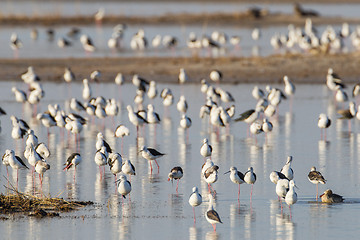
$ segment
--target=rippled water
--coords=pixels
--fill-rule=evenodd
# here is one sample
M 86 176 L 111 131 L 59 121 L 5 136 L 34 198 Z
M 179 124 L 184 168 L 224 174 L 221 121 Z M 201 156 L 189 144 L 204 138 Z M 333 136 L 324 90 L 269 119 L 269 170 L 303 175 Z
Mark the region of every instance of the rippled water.
M 52 154 L 48 161 L 52 167 L 44 176 L 43 191 L 45 195 L 60 196 L 66 199 L 89 200 L 97 204 L 75 212 L 61 214 L 62 218 L 38 219 L 27 217 L 21 218 L 9 216 L 10 220 L 0 222 L 0 232 L 10 239 L 48 239 L 51 234 L 60 238 L 101 238 L 140 239 L 147 238 L 168 239 L 178 234 L 178 239 L 280 239 L 349 238 L 359 233 L 358 226 L 360 195 L 358 189 L 359 177 L 359 164 L 360 126 L 356 119 L 352 121 L 352 133 L 348 133 L 348 125 L 346 121 L 337 120 L 336 109 L 332 102 L 332 96 L 323 85 L 297 85 L 297 91 L 290 110 L 290 101 L 281 102 L 279 117 L 271 120 L 275 126 L 265 142 L 265 135 L 257 135 L 257 143 L 246 135 L 246 123 L 233 123 L 229 135 L 222 128 L 219 136 L 209 131 L 207 120 L 200 120 L 198 116 L 199 109 L 204 101 L 199 85 L 158 85 L 158 90 L 170 86 L 175 96 L 175 104 L 183 92 L 189 104 L 188 116 L 192 118 L 193 124 L 189 131 L 189 139 L 179 125 L 180 117 L 174 105 L 165 118 L 162 102 L 158 98 L 153 102 L 163 121 L 155 128 L 147 125 L 137 140 L 135 127 L 130 124 L 127 116 L 126 105 L 132 104 L 135 87 L 127 84 L 119 88 L 113 84 L 92 84 L 95 95 L 102 95 L 107 98 L 114 97 L 122 111 L 114 120 L 106 119 L 104 130 L 101 121 L 88 125 L 81 134 L 80 152 L 84 161 L 78 166 L 75 181 L 73 177 L 73 170 L 62 172 L 63 165 L 69 155 L 75 151 L 72 140 L 63 141 L 58 129 L 52 129 L 48 140 L 46 130 L 32 117 L 30 108 L 15 102 L 10 90 L 15 84 L 24 89 L 24 84 L 0 81 L 0 104 L 9 114 L 1 117 L 0 152 L 8 148 L 15 149 L 20 156 L 24 147 L 23 141 L 14 141 L 10 136 L 10 114 L 26 119 L 40 139 L 48 144 Z M 132 161 L 136 169 L 136 176 L 132 176 L 132 192 L 123 204 L 115 189 L 114 178 L 107 167 L 105 179 L 100 179 L 99 170 L 94 161 L 96 134 L 101 130 L 115 151 L 121 152 L 121 140 L 113 138 L 114 127 L 122 123 L 130 128 L 131 136 L 124 138 L 122 156 Z M 216 191 L 216 208 L 224 224 L 218 224 L 216 234 L 203 215 L 208 207 L 207 186 L 199 174 L 203 160 L 199 152 L 204 137 L 208 137 L 214 149 L 212 159 L 220 168 L 218 181 L 213 186 Z M 281 212 L 273 184 L 269 180 L 270 171 L 282 169 L 288 155 L 292 155 L 299 201 L 292 207 L 292 219 L 287 206 Z M 78 84 L 72 84 L 71 88 L 64 84 L 44 83 L 46 94 L 39 107 L 43 112 L 47 105 L 57 103 L 65 110 L 68 98 L 80 95 L 82 87 Z M 329 180 L 326 185 L 319 186 L 320 192 L 328 188 L 345 197 L 345 204 L 327 205 L 314 203 L 316 187 L 307 180 L 307 174 L 313 165 Z M 224 173 L 229 170 L 230 166 L 236 166 L 242 173 L 251 165 L 257 175 L 251 205 L 249 198 L 251 187 L 245 184 L 241 185 L 240 204 L 237 200 L 237 188 Z M 251 95 L 252 85 L 222 85 L 234 95 L 237 114 L 254 107 L 255 101 Z M 144 144 L 167 154 L 159 159 L 160 171 L 151 173 L 148 162 L 138 155 L 138 147 Z M 193 225 L 193 214 L 187 200 L 193 186 L 198 186 L 205 202 L 196 211 L 197 223 Z M 37 194 L 40 189 L 38 179 L 33 183 L 30 171 L 20 170 L 19 187 L 21 191 L 32 192 L 35 183 Z M 334 122 L 328 130 L 327 141 L 320 140 L 320 131 L 317 127 L 317 119 L 320 112 L 326 112 Z M 184 170 L 184 176 L 180 181 L 178 195 L 175 190 L 176 185 L 167 181 L 167 175 L 173 166 L 181 166 Z M 0 192 L 6 192 L 6 169 L 1 165 Z M 10 182 L 16 182 L 16 173 L 10 170 Z

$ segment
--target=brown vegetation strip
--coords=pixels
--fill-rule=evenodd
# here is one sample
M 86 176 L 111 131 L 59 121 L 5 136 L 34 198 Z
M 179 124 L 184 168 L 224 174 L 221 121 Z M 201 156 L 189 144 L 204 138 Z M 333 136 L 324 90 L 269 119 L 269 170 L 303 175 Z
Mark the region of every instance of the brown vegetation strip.
M 0 213 L 3 214 L 22 213 L 31 216 L 43 217 L 46 216 L 59 216 L 59 212 L 65 212 L 78 209 L 87 205 L 92 205 L 94 202 L 86 201 L 67 201 L 61 198 L 53 198 L 47 197 L 41 198 L 31 195 L 19 192 L 15 190 L 13 194 L 3 195 L 5 194 L 0 194 Z
M 282 82 L 281 78 L 286 74 L 297 83 L 308 83 L 313 84 L 325 82 L 325 78 L 328 68 L 331 67 L 347 82 L 358 82 L 360 74 L 360 60 L 358 52 L 353 54 L 301 55 L 278 55 L 266 57 L 234 58 L 155 58 L 151 57 L 141 58 L 79 58 L 57 59 L 22 59 L 12 60 L 0 59 L 0 80 L 5 81 L 21 81 L 20 74 L 26 70 L 28 66 L 32 65 L 43 81 L 63 82 L 62 76 L 66 66 L 70 66 L 74 72 L 79 82 L 84 78 L 88 78 L 91 71 L 99 69 L 102 73 L 102 81 L 107 82 L 113 82 L 115 77 L 118 72 L 123 72 L 127 82 L 130 82 L 133 74 L 139 74 L 149 80 L 166 83 L 177 83 L 177 78 L 180 68 L 185 68 L 191 78 L 191 83 L 199 83 L 201 78 L 207 78 L 210 71 L 214 69 L 220 69 L 224 74 L 224 82 L 229 83 L 273 83 Z
M 120 23 L 133 24 L 140 24 L 144 25 L 148 24 L 171 24 L 190 25 L 197 24 L 204 25 L 208 24 L 217 25 L 236 25 L 246 27 L 261 26 L 284 25 L 292 24 L 303 25 L 306 17 L 297 16 L 296 14 L 290 15 L 278 13 L 269 13 L 265 10 L 260 10 L 260 12 L 249 10 L 244 12 L 224 13 L 192 14 L 187 13 L 145 17 L 137 16 L 105 16 L 103 20 L 103 24 L 115 25 Z M 94 16 L 73 16 L 65 17 L 57 15 L 41 16 L 1 16 L 0 14 L 0 25 L 6 25 L 10 26 L 21 25 L 43 25 L 47 26 L 62 25 L 87 25 L 94 24 Z M 356 24 L 360 23 L 360 19 L 354 19 L 335 17 L 313 17 L 313 24 L 340 24 L 346 21 L 350 24 Z

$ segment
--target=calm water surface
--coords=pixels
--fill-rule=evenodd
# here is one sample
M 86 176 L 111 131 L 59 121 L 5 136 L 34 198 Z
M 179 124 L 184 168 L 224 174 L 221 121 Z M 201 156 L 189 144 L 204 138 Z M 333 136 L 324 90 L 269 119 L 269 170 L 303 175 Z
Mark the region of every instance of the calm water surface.
M 209 131 L 207 120 L 198 119 L 198 111 L 204 100 L 199 85 L 188 85 L 181 87 L 174 85 L 158 85 L 158 91 L 167 86 L 173 90 L 176 104 L 182 90 L 189 104 L 188 116 L 193 119 L 188 141 L 183 130 L 178 128 L 180 117 L 174 105 L 164 117 L 164 109 L 159 98 L 152 102 L 162 118 L 162 123 L 155 128 L 148 125 L 137 140 L 135 127 L 129 123 L 126 108 L 133 100 L 135 87 L 127 83 L 120 88 L 112 84 L 92 84 L 94 95 L 116 98 L 122 112 L 113 120 L 106 119 L 104 129 L 99 119 L 85 128 L 81 135 L 80 152 L 83 158 L 82 163 L 78 166 L 75 181 L 73 177 L 73 170 L 62 172 L 63 165 L 70 154 L 76 151 L 71 140 L 63 141 L 59 129 L 52 129 L 48 140 L 46 131 L 31 115 L 30 107 L 15 102 L 10 89 L 16 85 L 25 90 L 25 85 L 20 83 L 0 82 L 0 103 L 9 115 L 1 117 L 0 152 L 14 148 L 19 156 L 25 147 L 23 141 L 14 141 L 10 136 L 11 123 L 8 116 L 13 114 L 28 121 L 40 140 L 48 144 L 52 154 L 48 161 L 52 168 L 44 174 L 43 194 L 71 199 L 93 201 L 97 204 L 71 213 L 61 213 L 62 218 L 39 219 L 28 217 L 21 218 L 9 216 L 10 220 L 0 221 L 0 230 L 5 239 L 48 239 L 50 235 L 70 239 L 84 238 L 139 239 L 170 239 L 177 233 L 177 239 L 328 239 L 349 238 L 359 234 L 360 194 L 358 190 L 359 177 L 359 166 L 360 123 L 352 121 L 352 131 L 349 135 L 347 121 L 336 120 L 336 107 L 331 103 L 332 96 L 323 85 L 297 85 L 297 91 L 290 110 L 289 101 L 281 102 L 279 118 L 272 119 L 274 129 L 265 142 L 265 135 L 257 135 L 257 142 L 247 136 L 245 123 L 233 123 L 229 135 L 222 129 L 219 136 Z M 136 169 L 136 176 L 132 176 L 132 192 L 123 203 L 116 191 L 113 176 L 107 167 L 105 179 L 100 179 L 99 170 L 94 161 L 96 134 L 100 131 L 104 132 L 106 139 L 114 150 L 122 153 L 123 157 L 132 161 Z M 218 181 L 213 186 L 216 192 L 216 208 L 224 224 L 217 224 L 217 234 L 203 216 L 208 206 L 207 186 L 199 174 L 203 160 L 199 152 L 204 137 L 208 137 L 214 150 L 212 159 L 220 168 Z M 282 169 L 288 155 L 292 155 L 299 202 L 292 206 L 292 219 L 287 206 L 281 212 L 274 185 L 269 180 L 270 171 Z M 59 103 L 63 109 L 68 109 L 67 104 L 71 97 L 80 97 L 82 85 L 72 84 L 71 88 L 64 84 L 44 83 L 46 94 L 39 107 L 43 112 L 48 104 Z M 313 165 L 329 180 L 326 185 L 319 186 L 320 193 L 329 188 L 346 198 L 345 204 L 327 205 L 314 203 L 316 187 L 307 180 L 307 174 Z M 254 187 L 252 205 L 249 198 L 251 186 L 245 184 L 241 185 L 240 204 L 237 200 L 237 188 L 224 173 L 229 170 L 230 166 L 235 166 L 243 173 L 251 165 L 258 177 Z M 252 85 L 223 85 L 236 99 L 236 115 L 253 107 L 256 103 L 251 94 Z M 148 162 L 138 155 L 138 147 L 144 144 L 167 154 L 159 159 L 160 171 L 151 173 Z M 30 171 L 20 170 L 19 187 L 21 191 L 33 192 L 34 184 L 39 195 L 39 181 L 33 182 Z M 193 186 L 198 186 L 203 196 L 204 203 L 195 209 L 197 221 L 194 226 L 192 209 L 187 201 Z M 328 132 L 327 141 L 320 140 L 320 131 L 317 127 L 318 113 L 328 113 L 333 122 Z M 167 175 L 173 166 L 182 166 L 185 175 L 180 181 L 178 195 L 175 190 L 176 185 L 167 181 Z M 113 138 L 114 128 L 121 122 L 130 128 L 131 135 L 125 138 L 122 152 L 121 140 Z M 1 164 L 0 192 L 6 193 L 6 168 Z M 10 182 L 16 182 L 16 173 L 10 169 Z
M 202 57 L 233 56 L 239 57 L 242 56 L 268 56 L 274 54 L 285 53 L 285 49 L 278 50 L 274 50 L 270 43 L 271 38 L 275 33 L 284 34 L 288 33 L 287 26 L 276 26 L 261 28 L 261 38 L 255 42 L 251 37 L 252 28 L 245 28 L 241 26 L 234 26 L 208 25 L 204 23 L 196 25 L 145 25 L 130 25 L 124 34 L 120 51 L 113 51 L 108 47 L 107 43 L 112 34 L 113 27 L 105 26 L 101 28 L 97 28 L 94 26 L 78 26 L 81 30 L 81 34 L 86 34 L 90 36 L 94 43 L 96 51 L 90 54 L 85 52 L 79 40 L 80 35 L 76 38 L 72 38 L 66 37 L 71 28 L 70 26 L 62 26 L 54 27 L 55 35 L 53 40 L 49 40 L 45 30 L 49 29 L 45 27 L 37 27 L 39 34 L 39 38 L 35 40 L 30 39 L 30 34 L 33 27 L 5 27 L 0 29 L 0 43 L 3 47 L 0 52 L 0 58 L 12 58 L 16 55 L 10 47 L 10 38 L 12 33 L 16 32 L 24 45 L 17 53 L 17 58 L 52 58 L 81 57 L 189 57 L 195 55 Z M 199 38 L 204 34 L 210 37 L 213 31 L 220 31 L 225 33 L 229 37 L 237 35 L 241 38 L 240 46 L 235 47 L 228 42 L 219 50 L 211 51 L 208 49 L 189 49 L 186 44 L 189 34 L 193 31 Z M 140 28 L 144 29 L 146 37 L 149 43 L 149 47 L 143 51 L 135 51 L 130 48 L 130 42 L 132 37 Z M 154 48 L 151 44 L 152 39 L 159 34 L 162 36 L 169 35 L 176 37 L 178 41 L 178 45 L 170 49 L 164 47 Z M 65 48 L 59 48 L 57 42 L 60 37 L 64 37 L 72 42 L 72 46 Z M 356 51 L 351 43 L 350 38 L 344 38 L 344 45 L 343 52 Z M 316 27 L 321 34 L 326 29 L 327 25 L 321 25 Z M 334 31 L 340 31 L 342 25 L 333 25 Z M 287 51 L 299 52 L 304 52 L 297 47 Z M 351 31 L 355 30 L 356 25 L 350 25 Z

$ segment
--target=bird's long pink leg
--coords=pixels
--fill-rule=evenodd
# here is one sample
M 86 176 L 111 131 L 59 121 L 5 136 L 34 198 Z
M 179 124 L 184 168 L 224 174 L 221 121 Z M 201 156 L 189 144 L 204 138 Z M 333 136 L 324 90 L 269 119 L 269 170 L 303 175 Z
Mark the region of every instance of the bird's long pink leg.
M 177 180 L 176 192 L 178 192 L 178 188 L 179 182 L 180 179 Z
M 196 223 L 195 210 L 194 206 L 193 208 L 194 220 L 194 225 Z
M 158 174 L 159 172 L 159 166 L 155 158 L 155 162 L 158 168 Z

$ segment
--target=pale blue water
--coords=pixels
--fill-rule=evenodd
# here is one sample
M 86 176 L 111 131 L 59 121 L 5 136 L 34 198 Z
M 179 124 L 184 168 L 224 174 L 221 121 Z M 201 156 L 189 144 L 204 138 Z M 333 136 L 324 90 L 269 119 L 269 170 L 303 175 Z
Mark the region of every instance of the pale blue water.
M 175 103 L 171 108 L 168 120 L 164 118 L 164 110 L 159 97 L 153 103 L 163 120 L 156 128 L 156 137 L 153 129 L 147 126 L 140 138 L 136 141 L 136 130 L 128 120 L 126 106 L 133 101 L 135 87 L 129 84 L 123 85 L 120 89 L 113 84 L 92 85 L 95 95 L 115 98 L 121 108 L 120 115 L 114 119 L 115 124 L 107 118 L 104 130 L 100 121 L 95 125 L 90 124 L 81 134 L 80 152 L 84 161 L 78 166 L 75 182 L 73 178 L 73 169 L 68 172 L 61 171 L 66 158 L 76 149 L 62 141 L 58 129 L 52 128 L 49 141 L 45 129 L 31 117 L 29 106 L 25 106 L 23 114 L 21 104 L 15 102 L 10 89 L 15 85 L 24 89 L 25 85 L 20 83 L 0 82 L 0 105 L 9 114 L 1 117 L 0 154 L 9 148 L 21 155 L 24 147 L 22 141 L 14 141 L 10 136 L 10 125 L 9 115 L 14 114 L 28 121 L 41 140 L 48 143 L 52 154 L 48 161 L 52 167 L 44 176 L 43 193 L 73 199 L 93 201 L 97 204 L 72 213 L 61 213 L 61 218 L 40 219 L 8 216 L 10 220 L 0 221 L 0 230 L 4 239 L 47 239 L 51 236 L 73 239 L 95 238 L 128 239 L 169 239 L 176 235 L 178 239 L 326 239 L 348 238 L 358 235 L 358 216 L 360 211 L 359 176 L 359 160 L 360 126 L 358 120 L 352 120 L 352 132 L 348 134 L 348 123 L 337 119 L 335 107 L 332 103 L 332 96 L 323 85 L 298 85 L 291 113 L 288 101 L 281 102 L 279 119 L 272 119 L 274 130 L 268 136 L 267 143 L 263 134 L 257 136 L 258 144 L 246 135 L 246 123 L 232 123 L 229 136 L 222 128 L 219 137 L 209 131 L 207 120 L 198 119 L 198 111 L 204 100 L 199 85 L 158 85 L 158 90 L 170 86 L 175 96 Z M 132 177 L 132 192 L 122 206 L 121 199 L 115 192 L 114 178 L 107 167 L 105 179 L 100 180 L 98 168 L 94 161 L 96 134 L 101 130 L 115 151 L 121 151 L 121 140 L 113 138 L 114 128 L 121 122 L 130 128 L 131 136 L 124 138 L 123 157 L 131 159 L 136 169 L 136 176 Z M 208 137 L 213 149 L 213 161 L 220 167 L 218 180 L 213 186 L 217 193 L 215 207 L 224 224 L 217 224 L 217 234 L 203 216 L 208 206 L 207 187 L 199 173 L 203 160 L 199 152 L 204 137 Z M 270 171 L 282 169 L 288 155 L 292 155 L 299 202 L 292 206 L 292 219 L 286 204 L 282 214 L 275 192 L 275 185 L 269 181 Z M 313 165 L 329 180 L 326 185 L 319 186 L 320 192 L 330 188 L 336 193 L 343 195 L 346 199 L 344 204 L 328 205 L 314 203 L 316 187 L 307 180 L 307 175 Z M 81 93 L 82 85 L 73 84 L 69 93 L 67 84 L 44 83 L 46 95 L 40 107 L 43 112 L 47 105 L 57 103 L 64 109 L 66 100 Z M 229 170 L 230 166 L 236 166 L 242 173 L 251 165 L 258 177 L 254 187 L 252 205 L 249 200 L 250 185 L 241 185 L 240 206 L 237 200 L 237 188 L 224 173 Z M 231 92 L 236 100 L 236 115 L 255 106 L 256 101 L 251 97 L 252 84 L 221 86 Z M 148 162 L 138 155 L 138 144 L 151 146 L 167 154 L 158 160 L 160 167 L 159 175 L 156 170 L 151 174 Z M 189 130 L 189 141 L 179 125 L 180 116 L 175 106 L 182 90 L 189 104 L 188 116 L 192 118 L 193 125 Z M 194 226 L 192 209 L 187 201 L 193 186 L 198 186 L 203 197 L 204 203 L 195 209 L 197 221 Z M 320 130 L 317 126 L 318 114 L 327 113 L 333 122 L 327 133 L 327 142 L 320 140 Z M 167 181 L 167 175 L 173 166 L 182 166 L 185 175 L 180 181 L 178 195 L 175 190 L 176 185 Z M 33 184 L 30 171 L 20 170 L 19 187 L 21 191 L 32 191 Z M 5 192 L 6 170 L 2 164 L 0 170 L 0 192 Z M 10 170 L 10 181 L 14 183 L 16 179 L 15 172 Z M 39 188 L 39 182 L 36 178 L 35 186 Z

